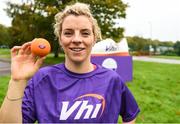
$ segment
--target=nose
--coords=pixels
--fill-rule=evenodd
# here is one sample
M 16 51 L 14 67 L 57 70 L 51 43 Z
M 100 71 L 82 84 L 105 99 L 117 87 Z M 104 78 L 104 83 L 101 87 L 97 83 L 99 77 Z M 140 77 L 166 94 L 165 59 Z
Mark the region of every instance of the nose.
M 72 42 L 77 44 L 78 43 L 82 43 L 82 39 L 80 35 L 80 33 L 76 32 L 74 35 L 73 39 L 72 37 Z

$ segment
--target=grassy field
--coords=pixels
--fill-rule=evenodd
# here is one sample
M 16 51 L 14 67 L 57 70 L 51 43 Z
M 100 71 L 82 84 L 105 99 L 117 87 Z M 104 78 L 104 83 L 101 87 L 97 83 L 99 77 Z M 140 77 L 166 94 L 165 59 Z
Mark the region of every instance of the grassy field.
M 1 49 L 0 47 L 0 57 L 3 58 L 10 58 L 10 49 Z
M 128 86 L 134 95 L 138 103 L 141 110 L 141 111 L 137 119 L 137 123 L 180 123 L 180 70 L 180 65 L 168 64 L 162 64 L 158 63 L 146 62 L 134 61 L 133 64 L 133 82 L 127 83 Z M 7 89 L 10 76 L 4 76 L 0 77 L 0 105 L 1 105 Z M 45 61 L 45 63 L 50 64 L 54 64 L 63 61 L 63 55 L 60 55 L 60 58 L 55 58 L 57 59 L 52 58 L 52 54 L 50 54 Z M 3 51 L 5 56 L 8 51 Z M 2 52 L 0 50 L 0 56 Z
M 56 64 L 60 62 L 64 62 L 64 54 L 59 54 L 59 57 L 57 58 L 52 57 L 55 56 L 53 54 L 49 54 L 45 60 L 44 63 L 47 65 Z
M 134 64 L 134 78 L 132 83 L 128 83 L 128 87 L 130 88 L 134 95 L 141 109 L 141 112 L 138 117 L 137 122 L 144 123 L 156 123 L 154 122 L 169 123 L 176 122 L 180 123 L 180 70 L 180 65 L 162 64 L 158 63 L 144 62 L 135 61 Z
M 8 82 L 10 78 L 10 76 L 0 76 L 0 105 L 1 105 L 5 96 L 8 86 Z

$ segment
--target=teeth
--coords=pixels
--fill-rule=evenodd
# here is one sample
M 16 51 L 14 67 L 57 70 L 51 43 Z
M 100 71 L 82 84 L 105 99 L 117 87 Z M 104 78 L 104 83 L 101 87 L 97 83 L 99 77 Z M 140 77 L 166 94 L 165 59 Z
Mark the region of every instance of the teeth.
M 78 52 L 84 49 L 82 48 L 72 48 L 70 49 L 76 52 Z

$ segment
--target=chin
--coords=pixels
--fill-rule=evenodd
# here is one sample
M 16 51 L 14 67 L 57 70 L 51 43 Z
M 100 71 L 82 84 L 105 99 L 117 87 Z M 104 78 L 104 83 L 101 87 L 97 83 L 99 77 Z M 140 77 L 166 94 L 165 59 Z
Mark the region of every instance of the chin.
M 71 61 L 75 63 L 79 63 L 79 64 L 85 61 L 85 59 L 81 58 L 77 58 L 79 57 L 75 58 L 72 58 Z

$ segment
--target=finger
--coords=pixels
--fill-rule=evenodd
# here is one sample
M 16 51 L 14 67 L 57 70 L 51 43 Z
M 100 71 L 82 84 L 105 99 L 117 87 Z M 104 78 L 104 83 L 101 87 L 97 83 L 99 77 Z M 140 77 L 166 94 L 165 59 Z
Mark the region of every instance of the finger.
M 11 50 L 11 56 L 12 58 L 17 55 L 18 51 L 23 47 L 21 46 L 14 46 Z
M 21 49 L 20 49 L 18 54 L 23 55 L 24 54 L 26 49 L 27 49 L 28 46 L 30 46 L 30 43 L 28 42 L 23 44 Z
M 24 51 L 21 47 L 21 50 L 20 48 L 18 54 L 21 55 L 23 55 Z
M 25 54 L 30 55 L 31 51 L 30 49 L 31 43 L 32 42 L 29 42 L 25 43 L 22 47 L 22 48 L 24 52 L 23 54 Z
M 43 63 L 44 59 L 45 61 L 46 56 L 38 58 L 35 64 L 36 67 L 40 68 Z
M 24 54 L 29 55 L 31 54 L 31 47 L 30 46 L 26 46 L 28 47 L 24 50 Z

